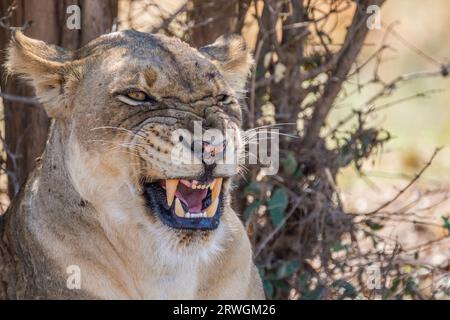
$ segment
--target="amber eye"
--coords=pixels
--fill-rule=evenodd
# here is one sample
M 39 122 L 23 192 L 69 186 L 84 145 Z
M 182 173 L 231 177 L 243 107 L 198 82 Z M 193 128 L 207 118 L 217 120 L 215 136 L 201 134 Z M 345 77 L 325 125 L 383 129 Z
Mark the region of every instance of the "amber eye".
M 145 101 L 147 99 L 147 95 L 144 92 L 140 91 L 131 91 L 133 92 L 129 92 L 127 95 L 129 98 L 138 101 Z

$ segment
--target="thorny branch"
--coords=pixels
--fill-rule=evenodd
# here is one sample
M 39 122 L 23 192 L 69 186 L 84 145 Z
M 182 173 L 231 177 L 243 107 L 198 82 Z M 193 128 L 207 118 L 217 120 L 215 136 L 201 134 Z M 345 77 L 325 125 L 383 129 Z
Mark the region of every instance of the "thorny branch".
M 25 30 L 32 26 L 32 21 L 27 21 L 23 26 L 19 27 L 15 27 L 11 26 L 9 21 L 12 17 L 17 7 L 16 1 L 13 1 L 13 2 L 8 8 L 4 16 L 0 17 L 0 27 L 9 30 L 16 29 Z
M 6 100 L 20 102 L 31 105 L 36 106 L 40 106 L 40 104 L 39 103 L 35 97 L 27 97 L 14 95 L 0 92 L 0 97 Z
M 420 179 L 423 174 L 431 165 L 436 156 L 442 148 L 436 148 L 431 157 L 427 163 L 425 165 L 411 180 L 408 184 L 397 193 L 397 195 L 387 202 L 381 205 L 381 206 L 370 212 L 365 214 L 366 215 L 372 215 L 377 213 L 389 206 L 389 205 L 393 203 L 400 197 L 413 185 Z

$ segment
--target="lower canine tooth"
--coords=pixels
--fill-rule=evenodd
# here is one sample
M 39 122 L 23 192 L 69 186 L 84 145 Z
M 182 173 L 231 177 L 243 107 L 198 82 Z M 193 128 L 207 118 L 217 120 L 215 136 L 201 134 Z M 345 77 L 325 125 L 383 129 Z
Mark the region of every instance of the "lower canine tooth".
M 212 217 L 214 216 L 216 212 L 218 207 L 219 200 L 217 197 L 213 202 L 205 211 L 206 215 L 211 218 Z
M 183 208 L 179 199 L 177 198 L 176 197 L 175 204 L 175 214 L 179 217 L 185 217 L 186 214 Z M 187 215 L 189 214 L 188 212 Z

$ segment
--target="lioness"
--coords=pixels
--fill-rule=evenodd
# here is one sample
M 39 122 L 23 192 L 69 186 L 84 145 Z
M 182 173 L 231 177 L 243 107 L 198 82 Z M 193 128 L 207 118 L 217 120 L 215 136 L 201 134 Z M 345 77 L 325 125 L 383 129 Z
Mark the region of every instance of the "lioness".
M 251 66 L 252 59 L 242 38 L 238 36 L 221 37 L 213 44 L 197 50 L 177 39 L 134 31 L 123 31 L 102 36 L 77 51 L 70 51 L 29 38 L 19 31 L 14 31 L 8 52 L 7 69 L 30 80 L 47 113 L 53 120 L 45 152 L 40 163 L 0 221 L 0 298 L 182 299 L 251 299 L 264 298 L 260 277 L 252 260 L 251 246 L 242 224 L 230 206 L 230 179 L 238 171 L 238 164 L 220 163 L 214 159 L 227 148 L 238 148 L 241 117 L 239 99 Z M 173 137 L 178 128 L 193 132 L 194 122 L 201 122 L 202 130 L 211 129 L 235 131 L 236 141 L 200 141 L 201 155 L 208 155 L 209 162 L 202 161 L 189 165 L 174 163 L 172 150 L 184 136 Z

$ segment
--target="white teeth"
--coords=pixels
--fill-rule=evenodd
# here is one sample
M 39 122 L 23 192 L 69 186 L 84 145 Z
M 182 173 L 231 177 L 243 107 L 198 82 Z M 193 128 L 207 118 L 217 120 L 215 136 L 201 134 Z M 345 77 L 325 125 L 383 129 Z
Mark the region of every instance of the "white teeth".
M 194 184 L 190 186 L 192 187 L 190 188 L 195 189 L 207 189 L 211 187 L 211 184 L 199 185 L 201 184 L 197 185 Z
M 176 197 L 175 204 L 175 214 L 179 217 L 188 217 L 189 213 L 185 213 L 184 209 L 183 208 L 179 199 L 177 198 Z
M 187 212 L 184 216 L 181 217 L 188 218 L 205 218 L 207 217 L 207 213 L 205 212 L 196 213 L 192 213 Z M 180 200 L 176 199 L 176 205 L 177 207 L 177 202 Z M 179 216 L 178 213 L 177 216 Z
M 204 217 L 204 213 L 187 213 L 186 217 L 189 218 L 202 218 Z
M 194 182 L 189 186 L 193 189 L 207 189 L 211 187 L 211 184 L 198 184 Z

